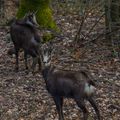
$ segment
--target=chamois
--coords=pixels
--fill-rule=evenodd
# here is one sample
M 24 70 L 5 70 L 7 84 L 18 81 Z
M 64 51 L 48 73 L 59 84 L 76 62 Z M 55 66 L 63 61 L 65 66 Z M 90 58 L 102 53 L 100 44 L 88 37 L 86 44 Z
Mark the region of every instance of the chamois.
M 28 13 L 23 19 L 17 20 L 14 21 L 10 28 L 10 32 L 12 40 L 14 45 L 16 58 L 16 65 L 15 70 L 18 71 L 19 67 L 19 63 L 18 59 L 19 55 L 19 50 L 22 49 L 23 49 L 24 53 L 25 65 L 26 69 L 28 69 L 27 60 L 27 55 L 31 55 L 33 59 L 32 69 L 34 73 L 34 68 L 35 68 L 37 61 L 39 65 L 39 69 L 41 69 L 40 51 L 41 40 L 39 35 L 38 32 L 38 28 L 37 30 L 38 24 L 36 20 L 35 13 Z
M 85 108 L 85 104 L 84 100 L 88 100 L 94 109 L 97 115 L 98 120 L 100 120 L 100 115 L 99 110 L 93 98 L 93 94 L 94 94 L 96 89 L 95 86 L 96 86 L 93 80 L 92 81 L 92 77 L 89 72 L 90 71 L 82 70 L 77 71 L 67 70 L 59 70 L 54 66 L 51 65 L 51 48 L 50 50 L 49 48 L 42 51 L 43 59 L 42 75 L 45 81 L 47 90 L 51 94 L 56 105 L 56 108 L 59 115 L 59 120 L 64 120 L 63 112 L 62 108 L 63 104 L 63 99 L 66 98 L 73 98 L 77 104 L 79 108 L 83 111 L 84 119 L 85 120 L 89 119 L 88 118 L 88 111 L 86 107 Z

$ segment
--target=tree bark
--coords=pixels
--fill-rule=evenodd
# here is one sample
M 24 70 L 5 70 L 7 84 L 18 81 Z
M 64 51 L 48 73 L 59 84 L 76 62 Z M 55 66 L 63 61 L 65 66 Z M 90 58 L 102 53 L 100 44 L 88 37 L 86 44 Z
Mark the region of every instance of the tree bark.
M 3 18 L 4 16 L 4 0 L 0 0 L 0 18 Z

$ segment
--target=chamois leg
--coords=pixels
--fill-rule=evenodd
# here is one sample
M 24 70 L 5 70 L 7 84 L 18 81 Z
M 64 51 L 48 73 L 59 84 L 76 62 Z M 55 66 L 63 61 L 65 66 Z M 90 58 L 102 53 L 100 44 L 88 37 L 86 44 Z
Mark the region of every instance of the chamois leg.
M 63 102 L 63 98 L 58 96 L 54 96 L 53 98 L 56 105 L 57 110 L 59 115 L 59 120 L 64 120 L 63 111 L 62 110 Z
M 24 55 L 25 63 L 26 71 L 28 69 L 27 60 L 27 54 L 24 50 Z
M 15 71 L 18 72 L 19 67 L 18 63 L 19 65 L 18 55 L 19 57 L 19 49 L 17 48 L 15 48 L 16 61 Z
M 100 113 L 96 103 L 93 98 L 89 97 L 91 98 L 88 98 L 88 100 L 94 109 L 98 118 L 98 120 L 101 120 L 100 115 Z
M 85 106 L 84 100 L 82 99 L 83 100 L 77 99 L 75 99 L 76 102 L 79 108 L 82 108 L 80 109 L 84 112 L 83 113 L 84 120 L 87 120 L 88 118 L 88 111 Z
M 33 74 L 35 72 L 35 68 L 38 60 L 37 57 L 33 57 L 32 70 Z
M 39 71 L 41 71 L 41 58 L 39 56 L 38 59 Z

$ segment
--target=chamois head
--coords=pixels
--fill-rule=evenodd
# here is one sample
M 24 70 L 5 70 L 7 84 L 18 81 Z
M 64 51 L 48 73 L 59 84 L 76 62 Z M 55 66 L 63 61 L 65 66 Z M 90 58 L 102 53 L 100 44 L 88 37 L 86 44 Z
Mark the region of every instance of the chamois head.
M 47 45 L 44 45 L 42 51 L 42 61 L 45 67 L 46 66 L 50 66 L 51 64 L 52 50 L 53 52 L 51 44 Z
M 28 25 L 34 27 L 32 26 L 39 27 L 39 24 L 37 23 L 36 16 L 36 11 L 35 13 L 31 12 L 33 13 L 30 12 L 28 13 L 24 16 L 24 22 Z

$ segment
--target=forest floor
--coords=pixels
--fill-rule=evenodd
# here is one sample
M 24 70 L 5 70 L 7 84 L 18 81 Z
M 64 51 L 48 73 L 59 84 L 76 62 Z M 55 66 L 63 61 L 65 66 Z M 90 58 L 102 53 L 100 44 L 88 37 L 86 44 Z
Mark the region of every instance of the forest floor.
M 73 53 L 72 48 L 71 42 L 75 36 L 77 26 L 76 26 L 68 21 L 70 16 L 67 17 L 63 16 L 58 16 L 56 20 L 62 31 L 61 36 L 63 37 L 56 37 L 54 41 L 55 52 L 54 61 L 57 68 L 67 69 L 78 70 L 82 67 L 89 69 L 95 80 L 98 85 L 97 91 L 95 97 L 96 100 L 99 107 L 102 118 L 102 120 L 120 120 L 120 79 L 120 61 L 112 57 L 112 53 L 108 46 L 101 39 L 95 43 L 91 43 L 85 47 L 81 48 Z M 0 120 L 58 120 L 58 115 L 56 111 L 55 105 L 52 98 L 48 93 L 45 87 L 45 83 L 42 77 L 40 72 L 34 75 L 30 72 L 26 75 L 24 64 L 23 53 L 20 54 L 20 69 L 18 73 L 14 72 L 15 61 L 15 57 L 7 54 L 8 49 L 12 47 L 12 43 L 7 40 L 9 29 L 9 27 L 0 27 Z M 65 120 L 82 120 L 82 113 L 72 99 L 65 99 L 63 110 L 65 116 Z M 94 112 L 90 105 L 86 102 L 87 107 L 89 110 L 90 115 L 89 116 L 89 120 L 97 120 Z M 80 55 L 84 50 L 88 50 L 84 54 Z M 31 59 L 28 60 L 31 61 Z

